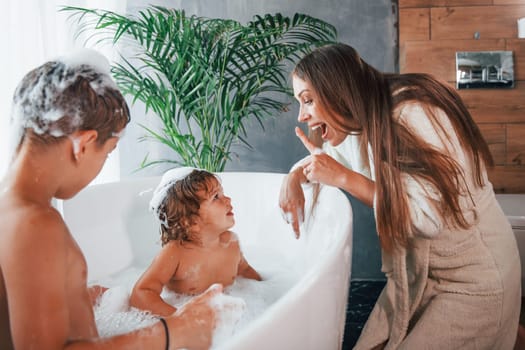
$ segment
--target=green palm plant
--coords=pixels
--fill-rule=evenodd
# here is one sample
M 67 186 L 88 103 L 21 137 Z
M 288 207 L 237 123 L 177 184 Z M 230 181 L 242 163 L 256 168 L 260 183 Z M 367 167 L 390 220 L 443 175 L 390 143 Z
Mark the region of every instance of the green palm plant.
M 133 57 L 125 58 L 123 53 L 121 62 L 112 66 L 112 72 L 117 83 L 124 93 L 133 96 L 133 102 L 140 100 L 160 118 L 163 126 L 161 133 L 143 126 L 147 132 L 143 139 L 153 139 L 170 147 L 179 156 L 169 159 L 143 160 L 141 167 L 167 162 L 202 168 L 212 171 L 223 171 L 231 153 L 230 148 L 235 141 L 239 141 L 250 147 L 246 137 L 245 121 L 249 118 L 256 118 L 263 128 L 263 119 L 286 109 L 290 92 L 287 82 L 287 63 L 294 62 L 311 48 L 335 41 L 336 31 L 333 26 L 323 21 L 304 14 L 297 14 L 290 18 L 278 14 L 257 16 L 245 25 L 230 19 L 219 19 L 185 15 L 185 11 L 155 6 L 150 6 L 133 15 L 121 15 L 114 12 L 65 6 L 64 11 L 73 11 L 72 16 L 79 24 L 77 35 L 95 28 L 95 33 L 90 38 L 99 41 L 111 40 L 114 45 L 121 42 L 134 47 Z

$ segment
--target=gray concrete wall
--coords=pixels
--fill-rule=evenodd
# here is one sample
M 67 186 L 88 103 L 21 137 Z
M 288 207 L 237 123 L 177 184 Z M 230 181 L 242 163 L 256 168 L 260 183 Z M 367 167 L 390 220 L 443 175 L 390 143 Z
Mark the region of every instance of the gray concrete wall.
M 252 19 L 254 15 L 279 12 L 286 16 L 292 16 L 297 12 L 303 13 L 319 18 L 332 24 L 337 28 L 339 41 L 349 44 L 356 48 L 365 60 L 381 71 L 392 72 L 397 71 L 397 0 L 297 0 L 293 1 L 273 0 L 184 0 L 160 1 L 128 0 L 129 11 L 133 12 L 151 3 L 168 7 L 185 9 L 187 13 L 206 17 L 231 18 L 244 23 Z M 292 164 L 307 153 L 295 135 L 293 129 L 297 124 L 297 104 L 291 100 L 292 104 L 289 112 L 278 115 L 264 122 L 265 132 L 256 121 L 247 123 L 248 135 L 247 139 L 254 149 L 249 149 L 237 145 L 232 149 L 236 154 L 225 170 L 239 171 L 287 172 Z M 139 124 L 155 128 L 159 125 L 154 115 L 145 116 L 142 106 L 135 106 L 132 110 L 132 122 L 127 131 L 127 135 L 120 144 L 121 177 L 131 177 L 161 174 L 168 166 L 161 166 L 149 169 L 136 171 L 141 161 L 148 152 L 152 158 L 160 157 L 170 151 L 161 146 L 150 142 L 137 142 L 137 138 L 144 134 Z M 352 279 L 383 279 L 383 274 L 379 271 L 380 261 L 379 247 L 371 210 L 352 199 L 354 214 L 354 243 Z

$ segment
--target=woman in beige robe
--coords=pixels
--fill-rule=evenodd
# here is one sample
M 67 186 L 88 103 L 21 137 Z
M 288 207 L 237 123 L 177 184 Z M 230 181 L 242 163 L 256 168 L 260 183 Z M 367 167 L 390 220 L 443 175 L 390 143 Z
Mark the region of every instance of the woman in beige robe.
M 354 49 L 346 45 L 337 44 L 321 48 L 306 56 L 299 62 L 293 73 L 294 94 L 300 104 L 299 120 L 318 133 L 323 141 L 322 151 L 297 128 L 297 134 L 311 154 L 297 165 L 285 179 L 281 192 L 280 207 L 291 215 L 291 223 L 297 235 L 304 205 L 301 184 L 311 182 L 339 187 L 373 208 L 382 249 L 383 271 L 387 277 L 387 282 L 354 349 L 512 349 L 516 338 L 521 300 L 519 255 L 512 230 L 497 202 L 485 168 L 493 163 L 488 148 L 477 127 L 455 91 L 425 74 L 396 75 L 380 73 L 362 60 Z

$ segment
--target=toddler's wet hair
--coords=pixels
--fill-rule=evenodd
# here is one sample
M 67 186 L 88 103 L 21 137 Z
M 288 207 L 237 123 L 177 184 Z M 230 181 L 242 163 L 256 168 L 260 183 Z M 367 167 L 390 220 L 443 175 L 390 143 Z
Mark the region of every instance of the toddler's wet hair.
M 169 183 L 163 189 L 163 198 L 159 203 L 157 208 L 152 208 L 160 221 L 161 240 L 163 245 L 172 240 L 176 240 L 180 242 L 196 242 L 200 238 L 192 236 L 190 229 L 198 215 L 201 203 L 205 198 L 217 185 L 220 182 L 218 177 L 214 174 L 204 170 L 195 169 L 185 177 L 177 181 Z

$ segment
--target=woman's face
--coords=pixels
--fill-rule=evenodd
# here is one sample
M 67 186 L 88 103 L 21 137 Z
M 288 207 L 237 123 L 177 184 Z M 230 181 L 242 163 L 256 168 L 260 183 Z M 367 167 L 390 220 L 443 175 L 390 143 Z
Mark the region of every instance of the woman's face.
M 346 139 L 347 134 L 337 129 L 330 125 L 331 120 L 333 119 L 325 106 L 323 106 L 316 92 L 309 82 L 301 79 L 295 75 L 293 75 L 293 84 L 294 96 L 298 101 L 300 106 L 298 118 L 298 122 L 306 123 L 312 130 L 320 129 L 323 141 L 328 142 L 333 146 L 337 146 Z

